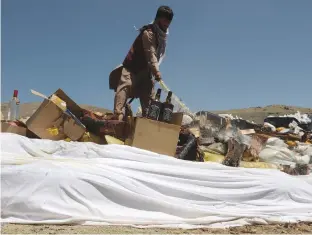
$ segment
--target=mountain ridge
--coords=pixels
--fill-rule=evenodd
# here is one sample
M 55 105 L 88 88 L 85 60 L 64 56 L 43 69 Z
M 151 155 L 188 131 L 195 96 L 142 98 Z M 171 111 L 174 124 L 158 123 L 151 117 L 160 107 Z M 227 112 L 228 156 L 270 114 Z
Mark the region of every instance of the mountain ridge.
M 312 113 L 312 108 L 308 108 L 296 106 L 280 105 L 276 104 L 274 105 L 268 105 L 263 107 L 257 106 L 259 107 L 253 107 L 237 109 L 221 110 L 201 110 L 204 111 L 208 111 L 215 114 L 231 114 L 235 117 L 236 116 L 240 117 L 246 120 L 253 121 L 256 123 L 261 124 L 263 123 L 264 118 L 270 115 L 276 116 L 288 114 L 293 114 L 298 111 L 301 113 Z M 29 102 L 20 104 L 20 117 L 25 118 L 30 117 L 37 109 L 40 106 L 41 102 Z M 85 109 L 93 111 L 105 113 L 107 112 L 111 112 L 111 110 L 101 107 L 92 106 L 92 105 L 81 104 L 80 106 Z M 8 107 L 8 103 L 1 103 L 1 112 L 4 117 L 7 117 Z

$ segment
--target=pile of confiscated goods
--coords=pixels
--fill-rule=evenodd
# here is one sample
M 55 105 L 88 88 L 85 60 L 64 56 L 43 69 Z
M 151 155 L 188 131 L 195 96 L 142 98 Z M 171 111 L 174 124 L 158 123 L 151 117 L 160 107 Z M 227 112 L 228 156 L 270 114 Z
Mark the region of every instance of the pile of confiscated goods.
M 157 93 L 159 97 L 151 102 L 148 114 L 145 118 L 137 117 L 133 117 L 130 105 L 127 105 L 125 118 L 120 122 L 112 113 L 104 113 L 90 111 L 82 108 L 77 104 L 62 90 L 59 89 L 48 97 L 36 91 L 31 90 L 32 94 L 42 97 L 44 100 L 37 110 L 33 114 L 32 116 L 26 119 L 9 118 L 1 121 L 1 131 L 15 133 L 31 138 L 36 138 L 53 140 L 57 141 L 59 140 L 85 142 L 93 142 L 99 144 L 124 144 L 156 152 L 162 154 L 173 156 L 175 153 L 183 115 L 182 113 L 173 113 L 173 105 L 169 102 L 171 98 L 172 92 L 168 92 L 167 98 L 165 102 L 160 102 L 160 88 Z
M 94 142 L 98 144 L 107 144 L 113 138 L 116 143 L 116 140 L 112 136 L 122 139 L 122 138 L 127 130 L 125 122 L 121 121 L 111 120 L 112 115 L 111 113 L 103 114 L 99 112 L 93 112 L 82 108 L 78 105 L 62 90 L 58 89 L 55 93 L 48 97 L 36 91 L 32 90 L 30 92 L 45 99 L 31 117 L 25 118 L 20 118 L 17 120 L 1 120 L 1 132 L 10 132 L 22 135 L 31 138 L 85 142 Z
M 248 124 L 253 125 L 253 129 L 244 129 L 245 123 L 241 130 L 236 120 L 232 120 L 228 117 L 221 116 L 206 112 L 207 113 L 199 114 L 197 122 L 193 122 L 189 126 L 189 128 L 198 141 L 197 148 L 204 153 L 204 161 L 212 161 L 221 163 L 228 166 L 236 167 L 240 166 L 244 167 L 271 168 L 279 169 L 289 174 L 296 175 L 308 175 L 312 165 L 312 132 L 310 125 L 312 122 L 307 115 L 300 115 L 305 118 L 305 122 L 299 122 L 300 118 L 290 117 L 269 117 L 265 119 L 264 125 L 260 125 L 252 123 Z M 295 115 L 300 116 L 299 112 Z M 279 126 L 275 127 L 274 124 Z
M 126 119 L 122 121 L 114 120 L 112 112 L 104 114 L 83 109 L 67 96 L 63 90 L 59 89 L 49 97 L 47 97 L 38 92 L 32 91 L 33 94 L 41 96 L 44 100 L 38 109 L 27 121 L 1 121 L 1 132 L 11 132 L 33 138 L 86 142 L 93 142 L 99 144 L 125 144 L 178 158 L 184 160 L 204 162 L 210 161 L 217 162 L 233 167 L 270 168 L 279 169 L 289 174 L 296 175 L 308 175 L 312 162 L 312 120 L 306 115 L 296 114 L 292 116 L 282 117 L 269 117 L 264 120 L 264 126 L 242 120 L 233 119 L 230 115 L 218 115 L 206 112 L 191 116 L 181 113 L 172 113 L 169 120 L 165 121 L 152 118 L 133 117 L 130 106 L 126 108 Z

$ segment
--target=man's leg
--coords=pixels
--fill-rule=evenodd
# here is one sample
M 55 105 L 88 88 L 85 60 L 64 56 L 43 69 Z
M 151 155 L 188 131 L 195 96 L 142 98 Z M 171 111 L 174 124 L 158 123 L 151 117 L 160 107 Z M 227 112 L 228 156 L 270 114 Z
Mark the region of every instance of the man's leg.
M 125 107 L 127 100 L 129 96 L 128 87 L 123 87 L 125 88 L 121 89 L 115 93 L 114 106 L 114 113 L 117 117 L 119 121 L 122 121 L 124 117 L 125 113 Z
M 118 118 L 119 121 L 122 121 L 124 117 L 125 113 L 125 106 L 128 99 L 130 95 L 130 91 L 132 83 L 131 80 L 131 73 L 124 68 L 122 70 L 120 82 L 118 86 L 117 90 L 115 94 L 114 105 L 114 113 Z

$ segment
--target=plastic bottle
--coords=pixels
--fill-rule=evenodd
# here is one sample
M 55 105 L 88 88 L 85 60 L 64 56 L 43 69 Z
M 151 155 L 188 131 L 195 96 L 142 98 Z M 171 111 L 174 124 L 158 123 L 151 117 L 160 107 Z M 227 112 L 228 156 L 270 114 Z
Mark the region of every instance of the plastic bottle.
M 19 118 L 19 106 L 20 102 L 18 98 L 18 90 L 14 90 L 13 96 L 9 103 L 8 118 L 8 120 L 12 120 L 12 121 L 20 119 Z

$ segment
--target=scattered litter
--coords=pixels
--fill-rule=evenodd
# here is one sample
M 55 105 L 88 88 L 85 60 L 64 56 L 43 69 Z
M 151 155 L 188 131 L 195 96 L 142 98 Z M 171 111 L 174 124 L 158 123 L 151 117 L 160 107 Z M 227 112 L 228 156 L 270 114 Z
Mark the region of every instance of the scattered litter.
M 298 111 L 294 114 L 287 114 L 279 116 L 275 116 L 271 115 L 267 117 L 291 117 L 296 118 L 299 122 L 303 124 L 307 124 L 312 122 L 312 120 L 308 114 L 302 114 Z
M 270 128 L 272 132 L 275 132 L 276 131 L 276 127 L 273 125 L 267 122 L 264 122 L 264 127 L 266 127 Z
M 277 117 L 269 116 L 264 119 L 264 125 L 259 125 L 232 114 L 217 114 L 202 111 L 195 114 L 191 112 L 183 102 L 172 93 L 172 99 L 175 109 L 182 111 L 173 117 L 174 132 L 170 132 L 169 126 L 156 126 L 160 124 L 150 122 L 134 121 L 139 118 L 144 119 L 140 108 L 134 118 L 129 104 L 126 108 L 127 119 L 120 121 L 116 120 L 113 113 L 103 113 L 82 109 L 59 88 L 53 95 L 48 96 L 31 89 L 31 93 L 44 99 L 42 105 L 36 110 L 32 116 L 16 121 L 8 121 L 2 120 L 2 131 L 15 133 L 33 138 L 84 142 L 93 142 L 99 144 L 113 144 L 134 146 L 159 153 L 166 154 L 185 160 L 194 161 L 209 161 L 213 153 L 224 157 L 219 162 L 225 165 L 235 167 L 241 166 L 240 162 L 265 162 L 269 164 L 274 164 L 282 169 L 285 164 L 290 165 L 294 170 L 297 164 L 308 164 L 312 161 L 311 156 L 312 132 L 307 124 L 312 122 L 308 114 L 296 113 Z M 163 82 L 159 85 L 168 93 L 168 88 Z M 155 131 L 162 131 L 156 136 Z M 306 171 L 296 171 L 300 174 Z

